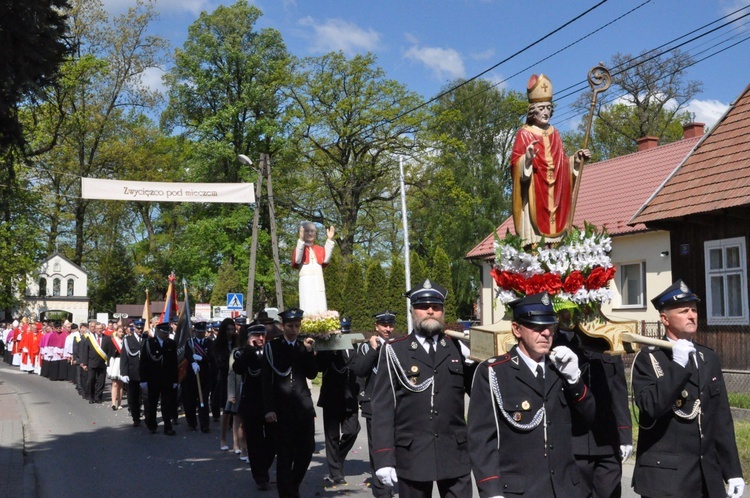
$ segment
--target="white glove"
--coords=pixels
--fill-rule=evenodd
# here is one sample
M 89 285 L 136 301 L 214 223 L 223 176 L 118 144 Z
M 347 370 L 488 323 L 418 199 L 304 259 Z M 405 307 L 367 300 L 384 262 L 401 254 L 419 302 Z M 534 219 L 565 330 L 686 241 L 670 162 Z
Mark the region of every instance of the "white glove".
M 727 498 L 740 498 L 743 494 L 745 486 L 745 483 L 742 477 L 738 477 L 736 478 L 730 478 L 728 481 Z
M 686 367 L 690 353 L 695 353 L 695 347 L 693 343 L 684 339 L 680 339 L 674 343 L 672 348 L 673 354 L 673 361 L 677 363 L 682 367 Z
M 579 379 L 581 373 L 578 364 L 578 358 L 576 354 L 566 346 L 559 346 L 552 349 L 555 354 L 551 356 L 551 357 L 557 369 L 565 378 L 569 384 L 575 384 Z
M 125 383 L 129 383 L 130 381 L 129 376 L 121 376 L 121 380 Z
M 142 382 L 141 381 L 140 386 L 142 390 L 146 390 L 147 388 L 147 382 Z
M 173 383 L 172 387 L 174 388 L 172 389 L 177 389 L 178 385 L 177 383 Z
M 394 467 L 384 467 L 376 470 L 376 475 L 381 482 L 386 485 L 393 487 L 396 482 L 398 482 L 398 479 L 396 471 Z
M 194 362 L 197 362 L 202 361 L 203 357 L 201 355 L 197 354 L 193 354 L 193 358 Z
M 200 366 L 195 362 L 192 363 L 192 368 L 194 372 L 195 373 L 197 374 L 200 370 Z
M 624 462 L 623 463 L 629 459 L 632 454 L 633 450 L 633 446 L 631 445 L 620 445 L 620 450 L 621 462 Z

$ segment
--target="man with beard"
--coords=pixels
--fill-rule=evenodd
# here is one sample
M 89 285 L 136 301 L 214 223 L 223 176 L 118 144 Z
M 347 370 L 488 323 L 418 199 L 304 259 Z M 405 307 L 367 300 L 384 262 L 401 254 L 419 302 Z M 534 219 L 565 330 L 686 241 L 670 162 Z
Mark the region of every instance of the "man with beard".
M 410 300 L 414 329 L 409 335 L 386 344 L 381 348 L 379 373 L 375 378 L 372 406 L 373 452 L 377 477 L 388 487 L 399 481 L 399 495 L 403 498 L 421 497 L 428 498 L 432 496 L 433 483 L 437 482 L 440 497 L 472 497 L 464 399 L 472 378 L 473 365 L 467 359 L 469 348 L 444 334 L 444 305 L 446 290 L 428 279 L 405 294 Z
M 557 346 L 550 355 L 554 333 L 557 329 L 557 319 L 549 294 L 543 292 L 509 302 L 513 317 L 511 330 L 518 343 L 507 354 L 487 359 L 478 366 L 473 382 L 468 421 L 468 435 L 473 473 L 482 498 L 502 496 L 508 497 L 582 498 L 590 496 L 589 490 L 580 477 L 572 450 L 572 412 L 576 411 L 589 425 L 595 417 L 595 400 L 583 380 L 575 353 L 565 346 Z
M 375 474 L 372 441 L 372 411 L 371 402 L 374 383 L 379 366 L 380 350 L 383 344 L 391 340 L 393 336 L 396 315 L 388 309 L 375 314 L 375 332 L 368 341 L 359 345 L 356 354 L 349 364 L 350 370 L 357 376 L 360 387 L 358 398 L 362 415 L 366 421 L 369 455 L 371 467 L 372 483 L 371 487 L 373 494 L 376 498 L 392 497 L 393 493 L 392 488 L 384 485 Z

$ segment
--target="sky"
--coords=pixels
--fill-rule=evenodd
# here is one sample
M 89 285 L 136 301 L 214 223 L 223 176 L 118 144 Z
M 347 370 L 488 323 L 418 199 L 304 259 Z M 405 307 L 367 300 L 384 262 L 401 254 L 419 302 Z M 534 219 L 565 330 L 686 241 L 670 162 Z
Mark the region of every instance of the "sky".
M 750 0 L 560 0 L 549 2 L 531 2 L 512 0 L 248 0 L 263 12 L 258 28 L 272 27 L 280 32 L 289 52 L 298 57 L 316 56 L 339 50 L 350 56 L 372 52 L 387 76 L 429 100 L 458 78 L 471 78 L 478 75 L 504 89 L 525 92 L 526 84 L 532 73 L 544 73 L 552 80 L 557 108 L 553 123 L 563 131 L 574 128 L 581 118 L 568 108 L 587 87 L 585 82 L 589 69 L 601 62 L 607 64 L 616 53 L 636 55 L 648 50 L 685 43 L 680 49 L 701 60 L 687 70 L 687 79 L 703 82 L 703 91 L 689 103 L 688 109 L 695 114 L 695 120 L 712 127 L 750 82 L 750 66 L 747 55 L 750 44 Z M 202 11 L 212 12 L 219 5 L 234 2 L 211 0 L 155 0 L 160 17 L 151 31 L 169 40 L 174 50 L 185 42 L 188 28 Z M 103 0 L 111 15 L 120 13 L 134 4 L 135 0 Z M 153 71 L 145 79 L 154 87 L 161 87 L 160 73 Z M 720 19 L 744 7 L 730 25 L 720 27 L 731 19 Z M 619 96 L 611 92 L 601 97 L 613 100 Z

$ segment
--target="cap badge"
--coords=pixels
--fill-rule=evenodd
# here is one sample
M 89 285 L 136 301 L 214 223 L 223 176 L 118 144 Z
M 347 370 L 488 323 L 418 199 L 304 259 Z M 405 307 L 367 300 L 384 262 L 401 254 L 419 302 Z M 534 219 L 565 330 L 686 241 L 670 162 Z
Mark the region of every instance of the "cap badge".
M 426 289 L 431 289 L 432 287 L 432 285 L 429 279 L 426 279 L 423 285 L 423 288 Z
M 549 306 L 550 304 L 549 296 L 545 293 L 542 297 L 541 300 L 542 304 L 546 305 L 544 306 Z
M 681 282 L 680 287 L 681 292 L 685 293 L 689 292 L 689 288 L 687 286 L 684 282 Z

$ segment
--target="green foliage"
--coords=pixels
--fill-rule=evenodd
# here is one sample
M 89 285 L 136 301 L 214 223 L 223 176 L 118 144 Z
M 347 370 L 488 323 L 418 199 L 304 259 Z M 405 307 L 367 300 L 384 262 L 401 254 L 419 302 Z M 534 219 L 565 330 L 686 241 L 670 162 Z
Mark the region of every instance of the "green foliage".
M 98 257 L 87 266 L 91 280 L 89 287 L 89 293 L 91 301 L 91 308 L 99 311 L 114 312 L 118 303 L 135 302 L 137 297 L 133 293 L 132 279 L 133 273 L 133 262 L 123 242 L 119 239 L 114 239 L 109 247 L 105 248 L 97 253 Z
M 211 295 L 210 302 L 211 306 L 222 306 L 226 304 L 227 300 L 227 293 L 240 292 L 244 293 L 244 289 L 241 287 L 239 275 L 231 261 L 227 259 L 222 264 L 219 269 Z
M 335 310 L 341 312 L 345 307 L 345 296 L 344 292 L 346 279 L 346 270 L 344 262 L 339 249 L 335 246 L 329 264 L 324 271 L 324 275 L 326 288 L 326 298 L 329 310 Z
M 361 241 L 374 241 L 388 232 L 381 222 L 394 216 L 394 201 L 397 197 L 398 164 L 392 157 L 407 150 L 412 136 L 424 119 L 423 113 L 404 111 L 415 108 L 421 101 L 420 97 L 393 80 L 386 79 L 384 71 L 375 65 L 375 57 L 369 54 L 348 59 L 340 52 L 301 60 L 295 82 L 289 89 L 291 130 L 289 160 L 282 162 L 283 185 L 279 194 L 279 202 L 303 218 L 318 223 L 335 226 L 337 242 L 345 259 L 354 254 L 356 245 Z
M 361 266 L 357 260 L 353 260 L 347 267 L 346 272 L 346 280 L 344 290 L 344 302 L 342 307 L 339 311 L 341 316 L 346 316 L 351 318 L 353 331 L 367 330 L 371 327 L 366 299 L 363 273 Z
M 387 276 L 380 262 L 372 259 L 367 267 L 365 280 L 366 290 L 366 298 L 368 306 L 368 311 L 370 318 L 370 323 L 374 322 L 372 315 L 387 308 L 388 300 L 388 296 L 386 291 L 387 287 Z
M 422 283 L 425 279 L 429 277 L 428 270 L 421 256 L 416 251 L 412 251 L 410 255 L 410 283 L 412 288 Z
M 390 270 L 388 278 L 387 293 L 388 297 L 387 308 L 396 314 L 395 332 L 401 334 L 407 332 L 407 317 L 406 298 L 404 297 L 405 287 L 405 276 L 403 260 L 399 255 L 393 255 L 391 261 Z
M 730 406 L 745 409 L 750 409 L 750 394 L 746 393 L 728 393 L 728 397 Z
M 446 297 L 444 308 L 445 323 L 453 323 L 457 321 L 456 310 L 456 299 L 453 290 L 453 284 L 450 261 L 446 252 L 441 247 L 437 247 L 435 253 L 431 270 L 432 280 L 436 283 L 448 289 L 448 293 Z

